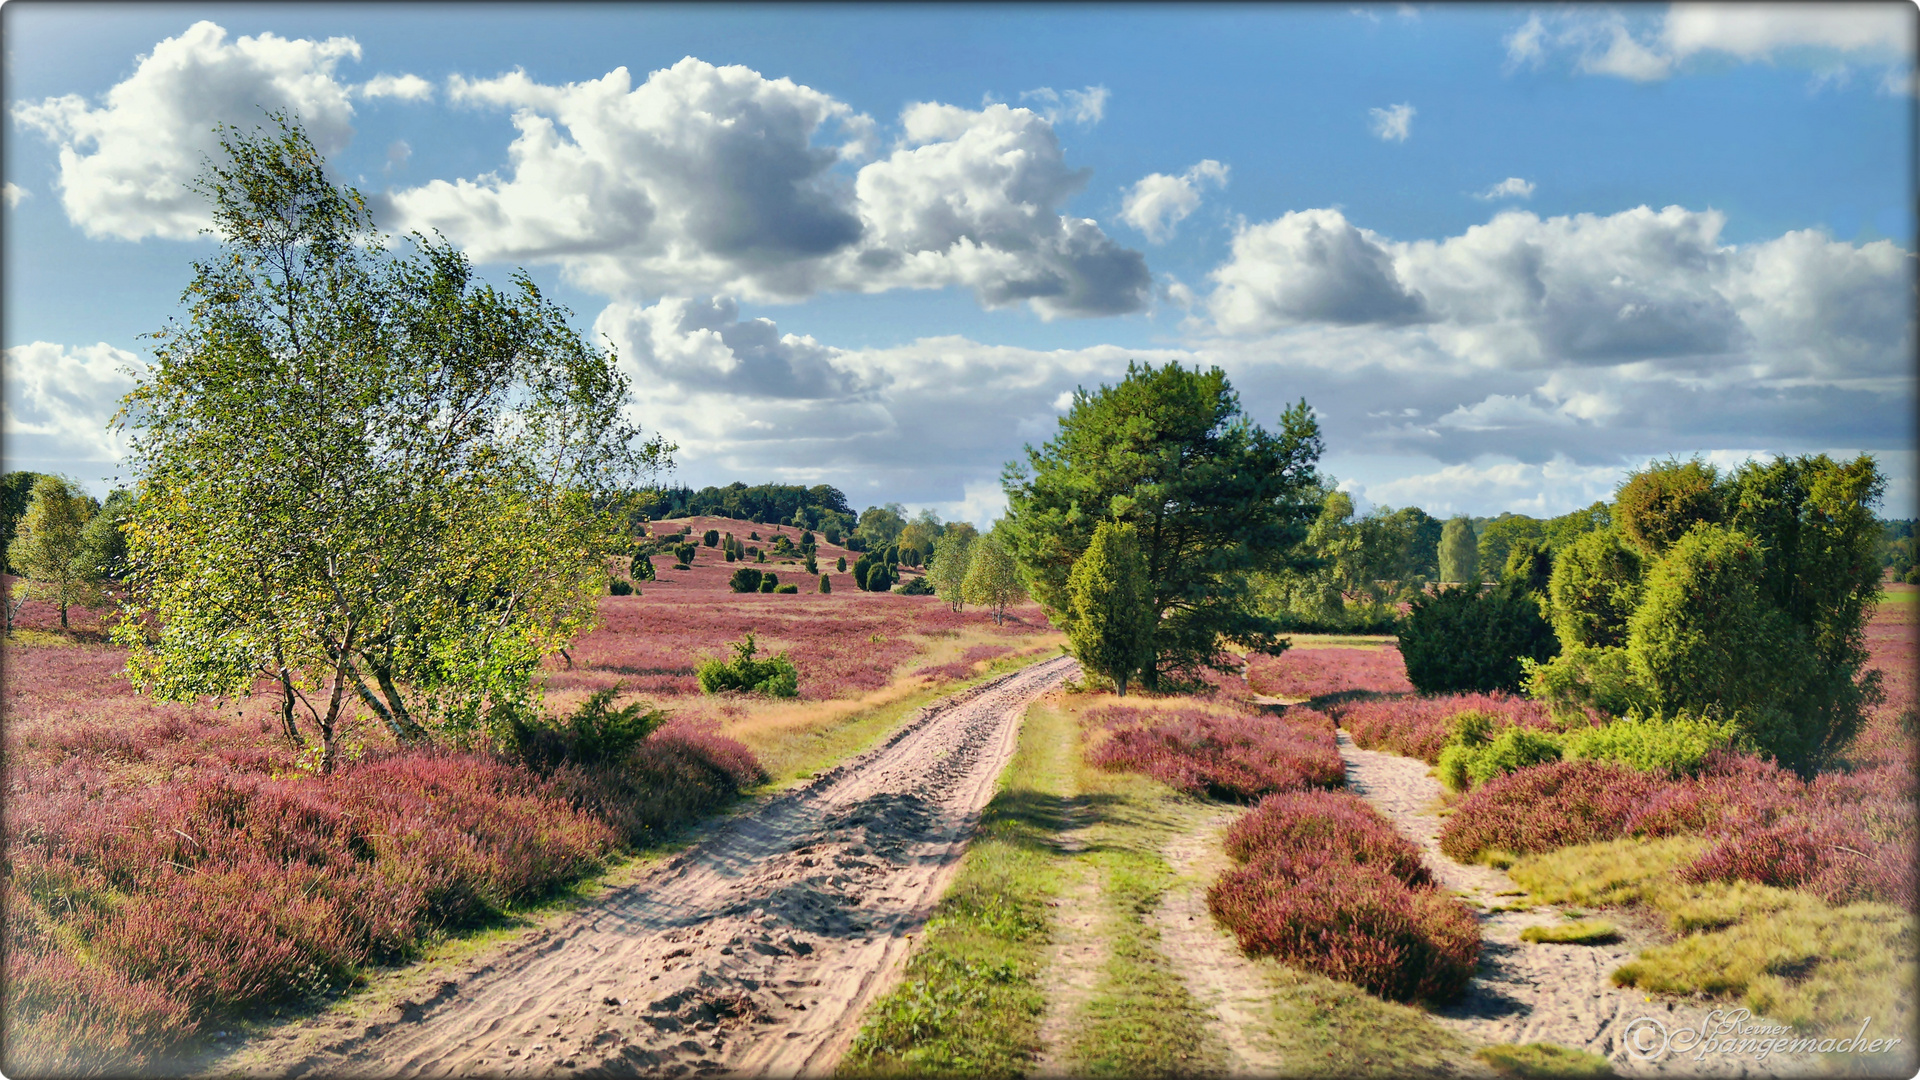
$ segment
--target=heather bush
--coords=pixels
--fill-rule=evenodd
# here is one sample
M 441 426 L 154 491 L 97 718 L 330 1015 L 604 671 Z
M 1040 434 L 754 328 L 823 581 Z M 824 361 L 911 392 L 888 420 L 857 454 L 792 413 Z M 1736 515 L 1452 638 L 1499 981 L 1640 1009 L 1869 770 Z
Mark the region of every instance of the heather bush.
M 1242 864 L 1224 873 L 1208 891 L 1209 910 L 1232 931 L 1245 952 L 1273 957 L 1359 986 L 1393 1000 L 1446 1000 L 1464 991 L 1478 963 L 1478 920 L 1458 902 L 1432 885 L 1414 847 L 1361 799 L 1346 794 L 1301 792 L 1268 798 L 1229 833 L 1229 851 Z
M 1147 710 L 1112 705 L 1089 713 L 1088 722 L 1110 729 L 1110 735 L 1086 753 L 1090 764 L 1112 771 L 1138 771 L 1186 792 L 1237 802 L 1249 802 L 1269 793 L 1311 786 L 1333 786 L 1344 782 L 1344 769 L 1331 730 L 1277 718 L 1244 714 L 1226 715 L 1194 709 Z
M 1362 692 L 1383 693 L 1407 692 L 1414 688 L 1407 680 L 1404 663 L 1397 648 L 1308 648 L 1294 647 L 1277 656 L 1257 655 L 1249 657 L 1245 681 L 1255 692 L 1278 697 L 1315 699 Z
M 1533 701 L 1497 693 L 1423 697 L 1407 696 L 1383 698 L 1346 703 L 1338 708 L 1340 720 L 1357 745 L 1418 758 L 1435 765 L 1453 733 L 1452 718 L 1466 710 L 1495 716 L 1501 725 L 1525 727 L 1536 730 L 1552 730 L 1556 727 L 1545 706 Z
M 755 693 L 773 697 L 796 697 L 798 672 L 784 652 L 764 660 L 755 659 L 757 648 L 753 634 L 748 633 L 743 640 L 732 645 L 734 656 L 730 661 L 711 657 L 702 660 L 695 671 L 702 693 L 713 694 L 727 692 Z
M 1410 683 L 1422 693 L 1517 691 L 1523 679 L 1522 658 L 1544 661 L 1555 655 L 1559 646 L 1533 599 L 1515 586 L 1504 585 L 1484 593 L 1465 587 L 1447 588 L 1417 597 L 1399 628 L 1398 639 Z
M 1518 855 L 1552 850 L 1559 847 L 1611 839 L 1625 835 L 1633 815 L 1662 782 L 1631 768 L 1596 762 L 1561 760 L 1492 778 L 1463 799 L 1441 829 L 1440 846 L 1446 855 L 1465 863 L 1493 850 Z
M 1266 796 L 1255 809 L 1231 826 L 1224 837 L 1225 852 L 1238 863 L 1253 862 L 1272 853 L 1324 853 L 1339 860 L 1381 869 L 1408 886 L 1429 886 L 1435 883 L 1421 860 L 1419 849 L 1365 802 L 1342 792 L 1304 790 Z

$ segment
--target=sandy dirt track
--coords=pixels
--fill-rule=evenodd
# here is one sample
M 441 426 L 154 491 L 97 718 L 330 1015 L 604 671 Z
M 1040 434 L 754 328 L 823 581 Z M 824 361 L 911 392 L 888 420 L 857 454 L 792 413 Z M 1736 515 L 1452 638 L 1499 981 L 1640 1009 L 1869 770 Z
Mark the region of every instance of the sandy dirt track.
M 1026 705 L 1076 669 L 1062 656 L 982 684 L 921 710 L 886 742 L 731 820 L 716 833 L 553 929 L 519 940 L 370 1022 L 309 1039 L 284 1034 L 230 1060 L 216 1071 L 257 1076 L 410 1076 L 817 1075 L 831 1070 L 850 1042 L 862 1012 L 895 978 L 917 932 L 949 881 L 978 817 L 1014 749 Z
M 1621 941 L 1599 946 L 1524 942 L 1519 938 L 1525 927 L 1565 922 L 1561 909 L 1543 905 L 1523 911 L 1490 911 L 1512 903 L 1517 888 L 1507 873 L 1487 866 L 1459 864 L 1438 850 L 1440 785 L 1424 762 L 1395 754 L 1359 749 L 1343 729 L 1337 735 L 1351 791 L 1364 797 L 1421 847 L 1427 864 L 1442 885 L 1481 905 L 1482 956 L 1479 973 L 1464 1000 L 1435 1011 L 1439 1021 L 1485 1044 L 1548 1042 L 1608 1057 L 1616 1070 L 1629 1075 L 1793 1076 L 1821 1074 L 1825 1062 L 1772 1057 L 1761 1063 L 1751 1056 L 1658 1054 L 1644 1059 L 1630 1052 L 1636 1041 L 1653 1051 L 1660 1033 L 1713 1030 L 1708 1016 L 1714 1005 L 1655 998 L 1613 985 L 1610 972 L 1658 940 L 1658 932 L 1627 909 L 1605 913 L 1622 931 Z

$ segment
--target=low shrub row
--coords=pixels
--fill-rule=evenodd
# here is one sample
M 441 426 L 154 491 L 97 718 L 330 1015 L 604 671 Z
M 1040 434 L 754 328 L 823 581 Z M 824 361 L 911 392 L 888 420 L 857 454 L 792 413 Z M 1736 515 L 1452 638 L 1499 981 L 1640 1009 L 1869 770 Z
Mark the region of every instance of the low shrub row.
M 1227 833 L 1227 852 L 1239 865 L 1223 874 L 1208 892 L 1208 906 L 1249 954 L 1270 956 L 1351 983 L 1388 999 L 1445 1001 L 1464 992 L 1476 968 L 1480 943 L 1476 917 L 1437 886 L 1421 863 L 1418 849 L 1359 797 L 1337 792 L 1299 791 L 1269 796 Z
M 615 721 L 573 726 L 540 744 L 539 766 L 494 754 L 412 751 L 365 759 L 331 775 L 282 779 L 229 771 L 146 789 L 133 809 L 103 822 L 83 790 L 15 807 L 8 824 L 6 1015 L 8 1073 L 117 1074 L 139 1069 L 204 1022 L 253 1008 L 297 1002 L 348 982 L 364 964 L 405 957 L 435 930 L 475 923 L 580 879 L 622 848 L 715 809 L 764 776 L 746 747 L 708 732 L 671 722 L 613 752 L 604 739 L 633 728 Z M 595 727 L 600 749 L 572 753 L 586 727 Z
M 1810 891 L 1833 903 L 1872 900 L 1916 908 L 1913 850 L 1920 837 L 1911 790 L 1912 774 L 1897 764 L 1851 773 L 1823 772 L 1810 781 L 1750 755 L 1721 750 L 1708 754 L 1697 775 L 1650 773 L 1616 763 L 1587 760 L 1552 762 L 1493 778 L 1459 802 L 1441 831 L 1441 850 L 1457 860 L 1470 861 L 1496 853 L 1517 856 L 1627 837 L 1699 836 L 1713 842 L 1688 872 L 1688 881 L 1744 881 Z
M 1454 734 L 1453 718 L 1466 711 L 1492 716 L 1497 726 L 1521 727 L 1550 732 L 1556 726 L 1547 708 L 1536 702 L 1500 693 L 1487 694 L 1456 694 L 1427 697 L 1385 697 L 1346 703 L 1337 710 L 1339 720 L 1358 746 L 1414 757 L 1435 765 Z
M 1087 713 L 1088 723 L 1107 730 L 1107 737 L 1088 750 L 1087 761 L 1109 771 L 1138 771 L 1186 792 L 1234 802 L 1250 803 L 1268 794 L 1308 787 L 1329 787 L 1343 784 L 1345 775 L 1330 719 L 1308 710 L 1291 709 L 1283 716 L 1227 714 L 1196 709 L 1160 710 L 1111 705 Z

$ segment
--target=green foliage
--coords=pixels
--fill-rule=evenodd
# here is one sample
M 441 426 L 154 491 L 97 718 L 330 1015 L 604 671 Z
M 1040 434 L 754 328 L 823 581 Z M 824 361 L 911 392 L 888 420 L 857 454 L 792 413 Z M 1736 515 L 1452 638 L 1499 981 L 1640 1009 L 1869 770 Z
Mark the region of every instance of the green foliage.
M 703 693 L 712 694 L 738 692 L 785 698 L 797 696 L 797 670 L 784 652 L 763 660 L 755 658 L 757 650 L 754 635 L 749 632 L 741 642 L 732 643 L 733 655 L 731 660 L 704 658 L 697 667 L 696 677 Z
M 1683 713 L 1667 716 L 1656 713 L 1644 717 L 1636 712 L 1606 725 L 1575 730 L 1566 737 L 1565 744 L 1569 757 L 1616 762 L 1644 771 L 1676 775 L 1696 773 L 1710 752 L 1737 744 L 1741 738 L 1735 721 Z
M 1091 541 L 1068 575 L 1065 629 L 1075 656 L 1087 671 L 1112 681 L 1122 698 L 1133 675 L 1152 662 L 1153 611 L 1146 563 L 1133 526 L 1101 521 Z
M 772 572 L 767 572 L 763 574 L 758 591 L 762 593 L 771 593 L 775 591 L 779 585 L 777 574 Z
M 986 607 L 993 612 L 996 624 L 1003 623 L 1006 608 L 1025 598 L 1027 594 L 1022 584 L 1018 567 L 998 529 L 975 540 L 971 546 L 968 570 L 962 582 L 962 594 L 967 602 Z
M 1560 760 L 1563 752 L 1559 741 L 1553 734 L 1516 726 L 1507 728 L 1476 751 L 1465 771 L 1476 786 L 1496 777 L 1535 765 Z
M 925 574 L 908 580 L 898 591 L 903 595 L 921 596 L 926 595 L 935 595 L 935 590 Z
M 1616 648 L 1626 645 L 1628 619 L 1641 601 L 1644 561 L 1636 549 L 1626 544 L 1610 529 L 1585 533 L 1561 550 L 1554 562 L 1548 590 L 1553 626 L 1564 651 L 1577 647 Z
M 93 499 L 63 477 L 41 475 L 34 482 L 25 511 L 17 523 L 15 536 L 8 549 L 6 561 L 18 569 L 22 579 L 15 583 L 13 601 L 8 605 L 7 624 L 10 631 L 16 603 L 25 599 L 43 600 L 58 607 L 62 631 L 69 628 L 69 609 L 73 606 L 89 606 L 99 603 L 102 574 L 86 543 L 89 523 L 101 516 Z
M 662 518 L 709 516 L 764 522 L 792 522 L 803 527 L 819 528 L 825 521 L 852 517 L 852 511 L 843 493 L 828 484 L 808 486 L 774 484 L 748 485 L 737 481 L 723 487 L 706 487 L 697 491 L 681 486 L 653 489 L 655 515 Z
M 1760 544 L 1748 534 L 1704 523 L 1679 538 L 1649 572 L 1643 602 L 1631 619 L 1627 650 L 1636 682 L 1645 687 L 1650 707 L 1664 713 L 1733 715 L 1761 752 L 1777 757 L 1784 765 L 1805 770 L 1851 735 L 1851 727 L 1807 704 L 1819 677 L 1805 631 L 1765 598 L 1766 561 Z
M 1494 734 L 1496 718 L 1480 712 L 1467 711 L 1453 717 L 1453 732 L 1437 763 L 1437 772 L 1444 786 L 1452 791 L 1461 792 L 1501 775 L 1536 764 L 1560 760 L 1563 752 L 1560 741 L 1552 734 L 1510 726 Z
M 130 571 L 125 531 L 133 509 L 133 495 L 125 489 L 115 489 L 88 521 L 82 533 L 78 558 L 82 561 L 78 571 L 82 576 L 100 583 L 123 580 Z
M 1446 588 L 1414 600 L 1407 618 L 1403 620 L 1397 636 L 1410 681 L 1422 693 L 1516 691 L 1522 683 L 1522 659 L 1547 660 L 1557 652 L 1553 633 L 1530 598 L 1507 584 L 1482 594 L 1465 587 Z
M 819 573 L 817 560 L 813 550 L 809 547 L 806 551 L 802 568 L 807 575 L 815 575 Z
M 950 529 L 935 542 L 932 559 L 927 576 L 939 596 L 948 603 L 953 611 L 960 612 L 965 604 L 962 587 L 969 562 L 970 549 L 975 535 L 971 529 L 965 531 Z
M 630 563 L 630 576 L 636 581 L 651 581 L 656 580 L 655 571 L 650 554 L 644 552 L 634 555 Z
M 24 470 L 8 471 L 0 479 L 0 553 L 12 542 L 19 519 L 24 513 L 31 495 L 31 490 L 41 474 Z M 16 568 L 8 566 L 9 572 L 18 572 Z
M 720 539 L 718 530 L 710 529 L 703 533 L 702 541 L 705 547 L 714 547 L 718 545 Z
M 196 265 L 184 316 L 153 335 L 155 362 L 125 401 L 139 497 L 127 531 L 135 601 L 116 634 L 130 649 L 128 673 L 142 690 L 169 698 L 248 693 L 262 676 L 281 686 L 283 727 L 296 739 L 295 703 L 306 710 L 333 765 L 336 724 L 351 693 L 407 742 L 439 733 L 464 742 L 537 705 L 539 661 L 593 622 L 607 555 L 625 543 L 629 480 L 666 462 L 671 446 L 644 442 L 624 415 L 629 389 L 612 356 L 592 346 L 522 273 L 504 290 L 481 283 L 458 248 L 422 237 L 394 253 L 373 233 L 360 195 L 332 186 L 320 156 L 298 126 L 276 115 L 277 131 L 248 135 L 222 129 L 223 161 L 209 164 L 197 188 L 210 199 L 219 251 Z
M 640 700 L 616 709 L 611 705 L 623 687 L 618 684 L 593 692 L 581 706 L 563 719 L 549 718 L 537 723 L 517 714 L 510 723 L 510 746 L 534 768 L 547 772 L 566 762 L 588 765 L 621 760 L 670 717 L 668 713 Z
M 1320 507 L 1314 464 L 1322 451 L 1318 427 L 1304 401 L 1282 414 L 1280 433 L 1271 434 L 1248 420 L 1222 370 L 1189 371 L 1171 362 L 1163 368 L 1130 364 L 1124 381 L 1093 393 L 1079 390 L 1054 439 L 1009 468 L 1002 479 L 1009 498 L 1006 541 L 1034 598 L 1055 616 L 1065 611 L 1068 575 L 1102 519 L 1136 527 L 1153 589 L 1154 661 L 1142 671 L 1143 683 L 1156 690 L 1164 678 L 1186 679 L 1205 667 L 1231 671 L 1238 663 L 1219 648 L 1224 637 L 1259 652 L 1281 649 L 1279 623 L 1256 610 L 1247 580 L 1249 571 L 1304 567 L 1308 562 L 1298 549 Z
M 844 555 L 838 557 L 836 561 L 836 572 L 847 572 L 847 563 Z
M 1510 545 L 1507 558 L 1500 579 L 1539 602 L 1548 594 L 1554 558 L 1543 540 L 1521 539 Z
M 1644 554 L 1658 557 L 1696 525 L 1718 523 L 1723 520 L 1723 494 L 1718 487 L 1718 471 L 1712 466 L 1697 458 L 1683 462 L 1672 458 L 1655 463 L 1628 478 L 1616 493 L 1613 515 L 1621 534 Z
M 1505 567 L 1512 547 L 1516 542 L 1529 540 L 1539 543 L 1547 536 L 1545 522 L 1524 515 L 1504 514 L 1488 524 L 1477 539 L 1477 560 L 1483 574 L 1493 574 Z
M 698 546 L 692 543 L 684 543 L 674 546 L 673 551 L 677 562 L 691 566 L 698 551 Z
M 776 593 L 785 594 L 797 594 L 799 590 L 798 584 L 789 583 L 775 586 L 772 591 Z
M 1476 584 L 1480 583 L 1477 544 L 1470 520 L 1464 517 L 1455 517 L 1445 523 L 1437 553 L 1440 582 Z
M 760 591 L 763 575 L 762 571 L 749 567 L 742 567 L 735 570 L 729 580 L 729 587 L 732 592 L 739 593 L 750 593 Z
M 864 541 L 868 550 L 879 550 L 893 544 L 906 527 L 905 509 L 900 503 L 889 503 L 884 506 L 870 507 L 860 514 L 857 535 Z
M 624 579 L 614 578 L 609 581 L 609 595 L 622 596 L 631 595 L 635 592 L 633 585 Z
M 833 591 L 829 575 L 825 573 L 818 574 L 818 592 L 822 594 L 829 594 Z
M 1624 647 L 1607 648 L 1576 645 L 1567 647 L 1549 661 L 1539 663 L 1523 660 L 1524 687 L 1529 696 L 1549 704 L 1557 718 L 1564 723 L 1577 722 L 1589 708 L 1611 716 L 1622 716 L 1632 710 L 1650 708 L 1650 698 L 1636 677 L 1630 656 Z

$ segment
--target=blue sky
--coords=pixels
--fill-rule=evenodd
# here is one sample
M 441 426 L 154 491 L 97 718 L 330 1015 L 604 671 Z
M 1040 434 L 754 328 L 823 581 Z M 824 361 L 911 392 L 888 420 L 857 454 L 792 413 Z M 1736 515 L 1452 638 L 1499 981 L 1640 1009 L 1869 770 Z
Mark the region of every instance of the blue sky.
M 373 196 L 384 228 L 439 228 L 498 278 L 524 265 L 594 333 L 615 342 L 635 383 L 638 417 L 680 444 L 678 481 L 834 482 L 859 506 L 892 500 L 983 521 L 998 513 L 1000 466 L 1051 433 L 1065 393 L 1117 379 L 1129 359 L 1222 365 L 1262 423 L 1304 396 L 1323 420 L 1326 469 L 1369 504 L 1420 505 L 1434 513 L 1563 512 L 1601 497 L 1649 457 L 1700 452 L 1727 466 L 1759 452 L 1875 452 L 1890 478 L 1887 516 L 1914 511 L 1914 6 L 1738 7 L 963 6 L 55 5 L 6 5 L 6 450 L 9 466 L 64 472 L 99 487 L 126 473 L 105 422 L 208 242 L 193 233 L 203 214 L 181 194 L 219 121 L 251 123 L 265 106 L 297 109 L 343 179 Z

